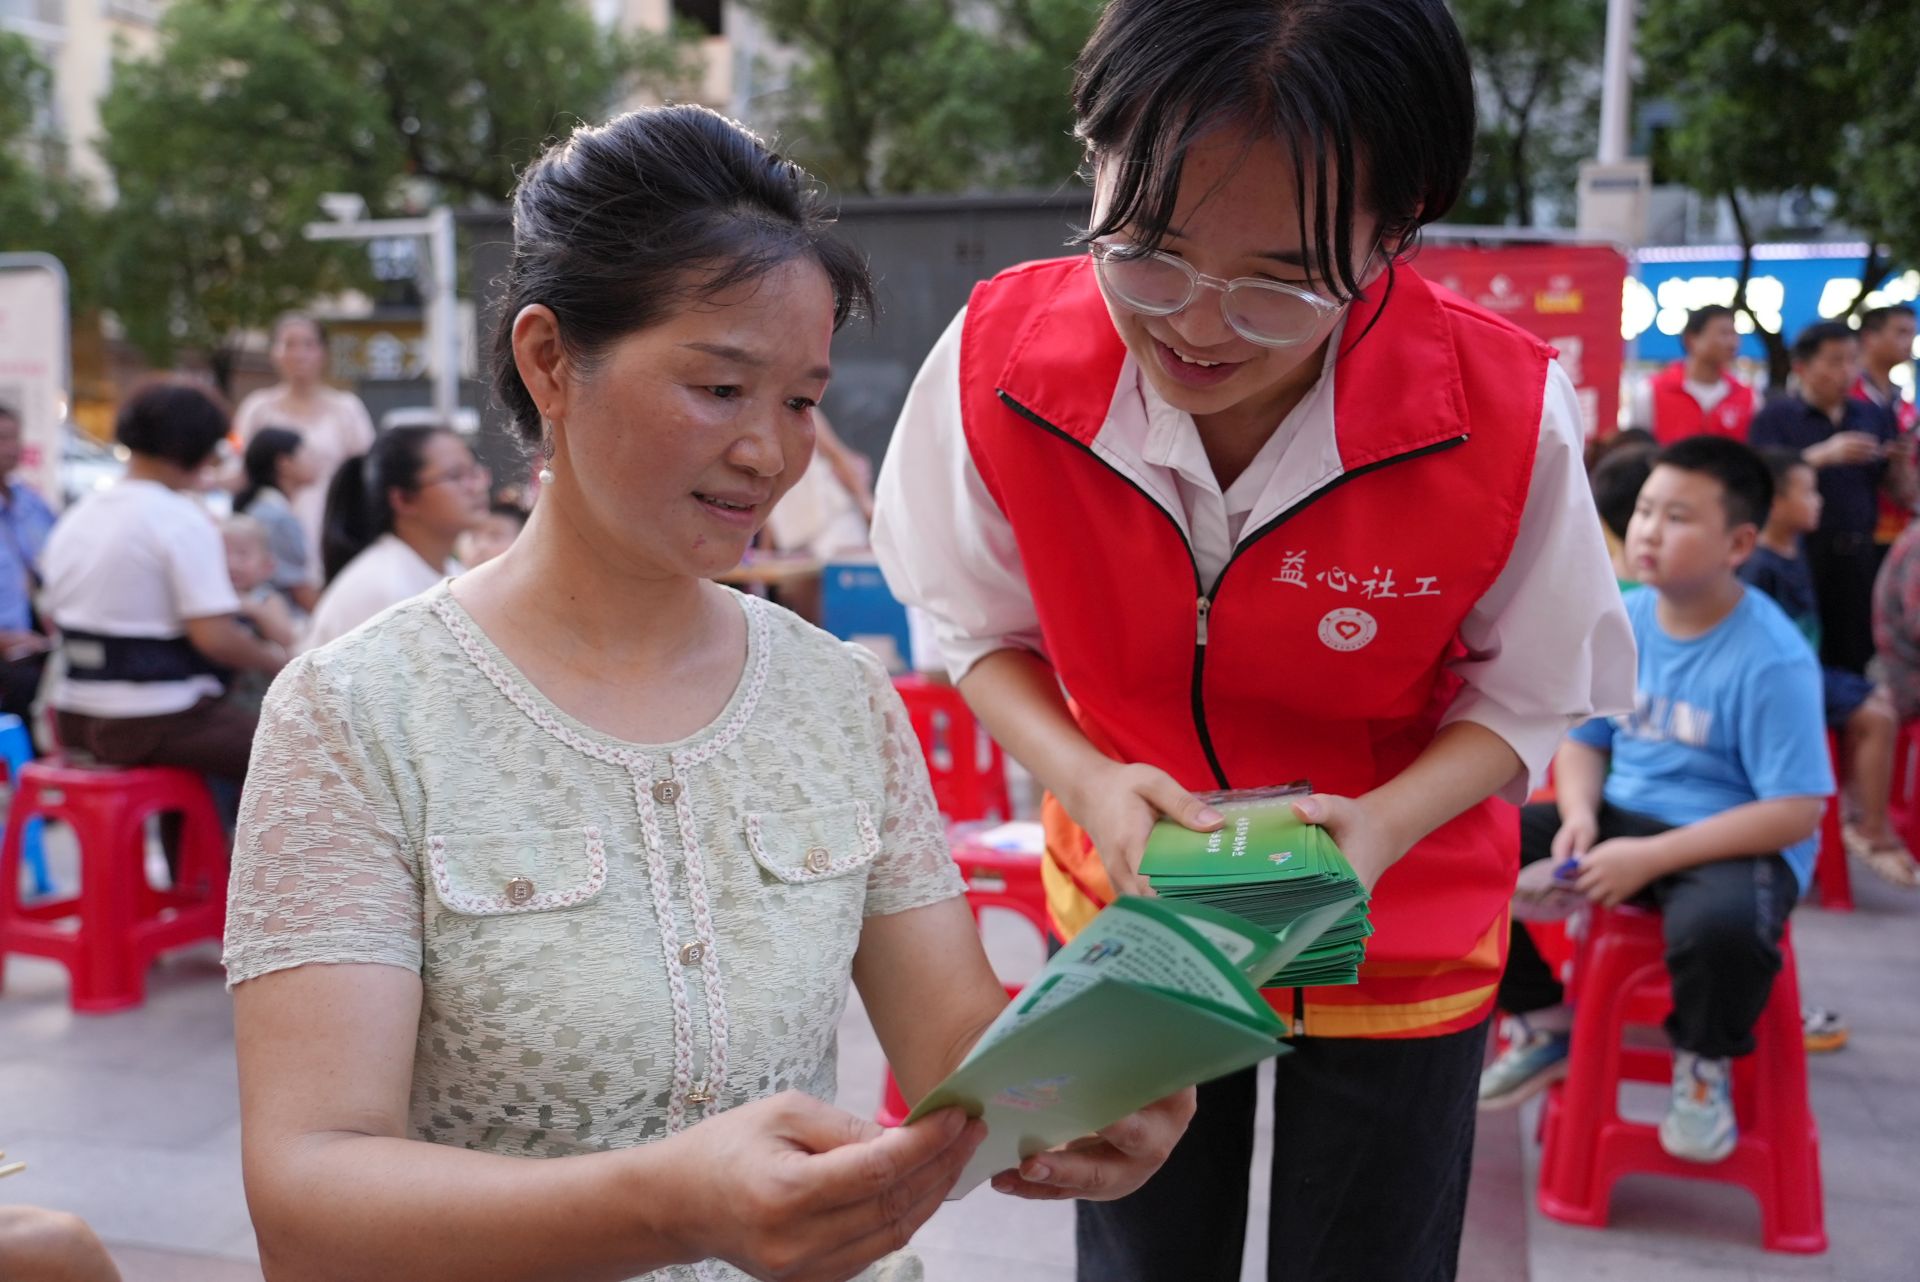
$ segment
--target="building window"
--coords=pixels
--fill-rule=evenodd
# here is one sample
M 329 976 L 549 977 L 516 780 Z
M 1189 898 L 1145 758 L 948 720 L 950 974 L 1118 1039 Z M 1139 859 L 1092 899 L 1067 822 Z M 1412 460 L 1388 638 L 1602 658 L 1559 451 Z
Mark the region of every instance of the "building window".
M 722 0 L 672 0 L 672 11 L 676 22 L 687 24 L 697 28 L 706 35 L 717 36 L 723 33 Z

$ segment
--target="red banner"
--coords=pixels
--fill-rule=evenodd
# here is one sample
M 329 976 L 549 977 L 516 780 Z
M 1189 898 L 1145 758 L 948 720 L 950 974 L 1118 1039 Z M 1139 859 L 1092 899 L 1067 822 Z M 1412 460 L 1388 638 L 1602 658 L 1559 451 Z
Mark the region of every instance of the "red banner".
M 1628 266 L 1625 256 L 1611 246 L 1527 244 L 1472 246 L 1427 242 L 1413 262 L 1421 275 L 1532 333 L 1558 349 L 1559 359 L 1578 391 L 1585 436 L 1611 435 L 1617 425 L 1625 348 L 1621 327 L 1623 288 Z

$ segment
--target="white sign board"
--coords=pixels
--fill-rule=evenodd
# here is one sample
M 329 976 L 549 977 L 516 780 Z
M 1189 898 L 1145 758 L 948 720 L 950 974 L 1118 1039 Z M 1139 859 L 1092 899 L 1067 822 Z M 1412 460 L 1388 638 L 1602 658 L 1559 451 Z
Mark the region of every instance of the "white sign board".
M 0 254 L 0 402 L 21 416 L 23 451 L 19 474 L 57 509 L 63 500 L 60 473 L 63 440 L 70 396 L 67 275 L 58 260 L 42 253 Z

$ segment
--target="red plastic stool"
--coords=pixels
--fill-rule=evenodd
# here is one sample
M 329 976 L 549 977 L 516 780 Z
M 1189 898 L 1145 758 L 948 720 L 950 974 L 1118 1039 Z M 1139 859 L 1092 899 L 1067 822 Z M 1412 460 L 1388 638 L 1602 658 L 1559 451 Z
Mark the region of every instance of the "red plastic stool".
M 169 768 L 93 769 L 37 761 L 21 769 L 0 845 L 0 964 L 9 952 L 45 957 L 65 964 L 71 975 L 71 1005 L 76 1012 L 101 1013 L 136 1006 L 144 1000 L 145 971 L 160 952 L 208 938 L 220 939 L 224 925 L 228 856 L 225 836 L 205 781 L 190 771 Z M 28 820 L 61 819 L 72 827 L 80 850 L 80 889 L 77 896 L 23 905 L 18 891 L 22 838 Z M 151 889 L 145 875 L 145 820 L 163 812 L 183 815 L 179 864 L 172 890 Z
M 1003 908 L 1017 913 L 1033 925 L 1045 941 L 1049 938 L 1049 925 L 1038 855 L 1004 851 L 962 842 L 953 849 L 953 856 L 967 882 L 966 898 L 977 924 L 986 908 Z M 902 1124 L 911 1111 L 889 1066 L 883 1088 L 883 1100 L 874 1120 L 888 1128 Z M 1017 995 L 1023 985 L 1006 985 L 1009 999 Z
M 1902 721 L 1895 742 L 1890 807 L 1897 829 L 1910 850 L 1920 850 L 1920 805 L 1915 802 L 1916 794 L 1920 794 L 1920 786 L 1914 777 L 1920 770 L 1920 719 Z
M 1823 815 L 1813 882 L 1819 896 L 1820 906 L 1831 911 L 1850 912 L 1855 910 L 1841 820 L 1842 775 L 1837 736 L 1829 730 L 1828 739 L 1836 787 L 1834 795 L 1828 799 Z
M 893 679 L 905 706 L 929 768 L 933 792 L 941 812 L 951 824 L 991 818 L 1004 822 L 1012 818 L 1002 748 L 985 734 L 957 688 L 912 675 Z
M 1660 917 L 1640 909 L 1595 910 L 1577 954 L 1570 996 L 1576 1008 L 1569 1075 L 1549 1088 L 1545 1107 L 1538 1206 L 1554 1219 L 1595 1228 L 1607 1225 L 1612 1185 L 1623 1174 L 1641 1172 L 1739 1184 L 1753 1192 L 1761 1211 L 1763 1245 L 1771 1251 L 1816 1253 L 1826 1251 L 1817 1126 L 1809 1106 L 1796 968 L 1790 937 L 1782 940 L 1783 965 L 1755 1031 L 1757 1051 L 1733 1062 L 1733 1099 L 1740 1131 L 1736 1149 L 1724 1162 L 1707 1165 L 1672 1159 L 1659 1145 L 1656 1126 L 1622 1119 L 1617 1109 L 1621 1081 L 1671 1082 L 1670 1051 L 1622 1045 L 1626 1025 L 1658 1025 L 1672 1008 Z

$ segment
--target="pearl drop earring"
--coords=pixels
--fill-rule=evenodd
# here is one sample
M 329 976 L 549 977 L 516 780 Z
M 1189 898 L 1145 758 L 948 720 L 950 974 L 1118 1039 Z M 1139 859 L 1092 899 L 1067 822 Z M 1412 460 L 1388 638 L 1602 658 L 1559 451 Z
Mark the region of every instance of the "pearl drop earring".
M 541 448 L 542 465 L 537 472 L 537 480 L 543 486 L 551 486 L 555 481 L 555 475 L 552 469 L 551 463 L 554 450 L 552 434 L 549 433 L 543 437 Z

